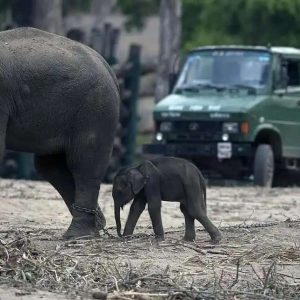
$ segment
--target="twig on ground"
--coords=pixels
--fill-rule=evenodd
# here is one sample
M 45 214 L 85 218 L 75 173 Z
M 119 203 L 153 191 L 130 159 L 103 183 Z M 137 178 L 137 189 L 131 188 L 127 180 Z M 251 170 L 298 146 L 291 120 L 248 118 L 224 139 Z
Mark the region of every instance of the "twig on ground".
M 236 285 L 238 283 L 239 279 L 239 273 L 240 263 L 240 259 L 237 260 L 236 269 L 236 276 L 234 281 L 233 282 L 229 287 L 229 289 L 233 289 L 231 288 Z
M 273 261 L 273 262 L 269 268 L 265 276 L 265 279 L 263 283 L 263 289 L 265 290 L 267 287 L 269 283 L 270 277 L 271 276 L 273 277 L 276 270 L 275 269 L 276 265 L 276 261 Z M 264 272 L 265 274 L 265 270 L 263 267 Z

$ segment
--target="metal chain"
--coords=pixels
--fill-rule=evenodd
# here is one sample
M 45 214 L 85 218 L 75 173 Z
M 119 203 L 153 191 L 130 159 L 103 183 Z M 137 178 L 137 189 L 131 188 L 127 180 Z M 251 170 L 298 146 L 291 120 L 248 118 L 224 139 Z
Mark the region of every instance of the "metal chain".
M 114 234 L 109 233 L 108 229 L 104 228 L 100 229 L 103 231 L 104 235 L 108 236 L 108 238 L 112 239 L 116 239 L 119 237 L 112 235 Z
M 243 224 L 239 224 L 231 225 L 220 227 L 218 228 L 221 230 L 240 229 L 260 228 L 276 226 L 280 224 L 281 223 L 300 223 L 300 219 L 293 220 L 289 219 L 288 219 L 284 221 L 277 221 L 266 223 L 261 223 Z M 205 231 L 204 227 L 203 229 L 200 229 L 200 231 Z
M 239 224 L 231 225 L 220 227 L 219 228 L 220 230 L 237 229 L 242 229 L 259 228 L 270 227 L 278 225 L 281 222 L 277 221 L 275 222 L 265 223 L 261 223 L 243 224 Z
M 263 223 L 243 224 L 239 224 L 231 225 L 220 227 L 219 228 L 221 231 L 233 229 L 242 229 L 261 228 L 270 227 L 278 225 L 281 223 L 289 223 L 287 224 L 296 223 L 300 223 L 300 219 L 293 220 L 289 219 L 288 219 L 284 221 L 276 221 L 267 223 Z M 104 228 L 102 229 L 101 229 L 105 235 L 112 239 L 118 239 L 118 237 L 113 235 L 114 234 L 109 233 L 108 229 Z M 144 236 L 146 235 L 143 234 L 139 235 L 135 235 L 133 239 L 137 239 L 141 237 L 146 237 Z M 170 234 L 176 232 L 180 232 L 183 230 L 176 230 L 174 231 L 170 231 L 164 233 L 166 234 Z M 207 231 L 203 228 L 196 230 L 199 231 Z
M 72 209 L 73 209 L 79 212 L 83 212 L 91 214 L 96 214 L 96 210 L 95 209 L 91 209 L 83 207 L 78 206 L 74 204 L 72 205 Z

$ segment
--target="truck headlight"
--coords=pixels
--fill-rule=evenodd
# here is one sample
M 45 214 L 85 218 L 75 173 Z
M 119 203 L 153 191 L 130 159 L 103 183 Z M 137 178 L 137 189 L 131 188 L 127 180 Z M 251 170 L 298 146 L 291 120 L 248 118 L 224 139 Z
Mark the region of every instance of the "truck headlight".
M 163 139 L 163 134 L 159 132 L 157 133 L 156 133 L 155 137 L 156 141 L 161 142 Z
M 239 131 L 239 124 L 236 122 L 225 122 L 227 123 L 223 123 L 223 133 L 238 133 Z
M 172 122 L 162 122 L 160 125 L 160 131 L 163 132 L 170 132 L 172 130 L 173 126 Z

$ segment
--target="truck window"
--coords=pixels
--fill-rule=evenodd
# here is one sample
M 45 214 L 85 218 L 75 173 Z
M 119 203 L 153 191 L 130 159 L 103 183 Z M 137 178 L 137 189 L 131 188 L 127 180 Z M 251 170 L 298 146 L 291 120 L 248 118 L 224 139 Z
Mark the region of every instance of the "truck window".
M 188 68 L 185 80 L 185 82 L 197 83 L 198 82 L 209 82 L 212 72 L 213 59 L 209 57 L 208 57 L 204 60 L 199 57 L 195 57 L 195 60 L 190 64 L 190 68 Z
M 197 84 L 207 84 L 227 86 L 231 86 L 240 84 L 247 85 L 257 88 L 263 88 L 266 86 L 270 70 L 270 53 L 262 51 L 236 50 L 207 50 L 193 53 L 187 58 L 187 60 L 179 77 L 176 87 L 196 85 Z
M 287 64 L 288 82 L 288 86 L 300 86 L 299 69 L 299 62 L 300 61 L 296 60 L 287 59 Z

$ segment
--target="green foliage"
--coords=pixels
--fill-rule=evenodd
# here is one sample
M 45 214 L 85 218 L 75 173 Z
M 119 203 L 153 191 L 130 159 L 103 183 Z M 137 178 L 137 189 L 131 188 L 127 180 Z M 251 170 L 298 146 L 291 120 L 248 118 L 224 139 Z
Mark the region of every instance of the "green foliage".
M 11 2 L 10 0 L 0 0 L 0 13 L 2 13 L 6 11 L 9 7 Z
M 197 46 L 211 44 L 241 44 L 264 45 L 270 43 L 273 45 L 283 45 L 300 47 L 300 17 L 300 0 L 204 0 L 199 1 L 191 0 L 182 0 L 183 6 L 182 26 L 183 48 L 186 50 Z
M 202 45 L 215 44 L 238 44 L 265 45 L 269 43 L 273 45 L 282 45 L 300 47 L 300 0 L 182 0 L 182 45 L 184 50 Z M 121 10 L 128 18 L 127 24 L 129 28 L 142 28 L 146 17 L 153 14 L 158 14 L 159 10 L 159 0 L 141 0 L 137 1 L 127 0 L 118 0 L 118 6 Z
M 91 3 L 91 0 L 64 0 L 62 1 L 63 5 L 63 10 L 64 14 L 66 14 L 70 12 L 79 11 L 88 11 L 90 7 Z M 10 9 L 14 1 L 15 0 L 0 0 L 0 14 L 4 14 L 7 9 Z
M 0 24 L 3 24 L 5 21 L 5 12 L 9 9 L 11 2 L 10 0 L 0 0 Z
M 123 13 L 127 16 L 127 20 L 125 25 L 128 30 L 137 29 L 142 29 L 145 23 L 146 16 L 147 17 L 151 15 L 158 14 L 159 8 L 159 0 L 141 0 L 137 1 L 129 0 L 118 0 L 117 6 L 119 7 L 122 12 Z
M 88 11 L 90 8 L 91 4 L 91 0 L 63 0 L 63 14 L 65 15 L 71 12 L 80 11 Z
M 270 43 L 273 45 L 282 45 L 300 47 L 300 0 L 182 0 L 182 45 L 184 50 L 202 45 L 213 44 L 241 44 L 264 45 Z M 145 23 L 146 17 L 159 13 L 159 6 L 160 0 L 118 0 L 117 6 L 127 17 L 126 25 L 128 29 L 142 29 Z M 65 14 L 75 11 L 88 11 L 91 4 L 91 0 L 63 0 L 63 10 Z M 0 17 L 10 6 L 13 1 L 7 0 L 0 0 Z

